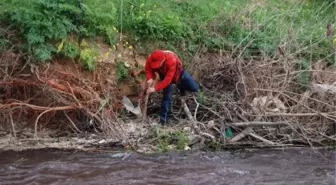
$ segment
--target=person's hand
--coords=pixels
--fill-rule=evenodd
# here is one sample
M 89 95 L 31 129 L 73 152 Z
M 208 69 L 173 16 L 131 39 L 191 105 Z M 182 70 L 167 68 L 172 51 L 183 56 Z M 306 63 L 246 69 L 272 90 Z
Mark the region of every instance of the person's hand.
M 146 92 L 147 94 L 151 94 L 151 93 L 155 92 L 155 88 L 151 87 L 149 87 Z
M 144 81 L 141 81 L 140 84 L 141 90 L 144 91 L 147 89 L 147 83 L 144 79 Z
M 154 79 L 150 79 L 148 80 L 147 81 L 148 87 L 151 87 L 154 81 L 152 80 Z

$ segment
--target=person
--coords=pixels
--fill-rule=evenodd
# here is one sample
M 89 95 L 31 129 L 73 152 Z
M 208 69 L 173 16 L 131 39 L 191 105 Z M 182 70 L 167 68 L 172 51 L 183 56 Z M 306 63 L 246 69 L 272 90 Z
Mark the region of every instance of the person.
M 177 55 L 173 52 L 168 50 L 154 50 L 147 58 L 145 65 L 145 71 L 146 77 L 147 87 L 146 93 L 149 94 L 163 90 L 163 97 L 161 102 L 160 113 L 160 124 L 167 124 L 168 120 L 172 98 L 172 94 L 173 84 L 179 89 L 181 97 L 185 95 L 186 91 L 194 92 L 198 92 L 200 87 L 198 84 L 187 71 L 184 70 L 183 65 L 181 61 Z M 154 83 L 155 77 L 155 73 L 158 73 L 161 81 Z

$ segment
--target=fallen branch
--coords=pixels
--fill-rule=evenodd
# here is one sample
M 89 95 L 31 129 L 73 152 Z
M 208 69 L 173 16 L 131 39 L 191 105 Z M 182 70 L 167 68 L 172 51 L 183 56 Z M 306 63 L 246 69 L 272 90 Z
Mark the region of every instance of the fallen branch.
M 208 137 L 212 139 L 216 139 L 214 138 L 216 137 L 208 133 L 202 132 L 200 132 L 200 135 Z
M 10 111 L 9 115 L 12 127 L 13 133 L 15 140 L 17 138 L 16 135 L 15 125 L 14 124 L 11 112 Z
M 71 124 L 72 124 L 76 131 L 80 132 L 78 133 L 82 133 L 84 132 L 80 131 L 74 123 L 66 113 L 64 111 L 64 114 Z
M 188 117 L 188 119 L 194 123 L 195 121 L 186 103 L 185 98 L 182 97 L 181 100 L 182 105 L 184 110 Z
M 252 127 L 255 126 L 276 126 L 283 125 L 287 125 L 290 123 L 282 122 L 265 122 L 255 121 L 253 122 L 243 122 L 231 123 L 227 123 L 228 125 L 237 127 L 252 126 Z
M 270 145 L 275 145 L 277 144 L 264 138 L 251 132 L 251 133 L 248 134 L 253 137 L 266 143 Z
M 245 129 L 240 133 L 236 136 L 231 139 L 230 142 L 233 143 L 231 142 L 236 142 L 248 135 L 252 132 L 252 128 L 250 127 L 248 127 Z

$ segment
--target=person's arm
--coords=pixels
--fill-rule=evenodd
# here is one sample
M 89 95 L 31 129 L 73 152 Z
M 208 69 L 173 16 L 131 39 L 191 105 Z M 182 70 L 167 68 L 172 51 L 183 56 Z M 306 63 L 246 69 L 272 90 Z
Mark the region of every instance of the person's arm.
M 151 57 L 149 56 L 146 61 L 145 66 L 145 72 L 147 81 L 151 79 L 153 79 L 153 71 L 150 67 L 149 64 L 151 60 Z
M 167 74 L 166 74 L 164 79 L 155 86 L 155 91 L 161 91 L 159 90 L 163 89 L 169 85 L 172 81 L 176 71 L 176 62 L 177 62 L 175 57 L 170 56 L 170 57 L 165 58 L 168 60 L 166 62 L 169 64 Z

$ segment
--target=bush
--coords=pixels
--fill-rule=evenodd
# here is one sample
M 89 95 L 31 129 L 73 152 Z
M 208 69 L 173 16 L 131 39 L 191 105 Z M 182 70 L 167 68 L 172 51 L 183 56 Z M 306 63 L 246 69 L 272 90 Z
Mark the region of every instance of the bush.
M 80 3 L 76 0 L 33 0 L 24 2 L 16 0 L 10 0 L 4 10 L 0 15 L 2 20 L 9 20 L 10 24 L 13 24 L 13 28 L 19 30 L 24 44 L 20 47 L 24 49 L 30 54 L 40 61 L 45 61 L 51 59 L 52 55 L 57 51 L 56 47 L 53 43 L 66 38 L 71 33 L 77 33 L 86 36 L 106 33 L 106 30 L 113 26 L 115 22 L 116 10 L 113 5 L 112 1 L 102 0 L 84 0 Z M 75 56 L 77 51 L 73 44 L 64 45 L 70 57 Z
M 81 43 L 80 60 L 81 63 L 84 67 L 85 68 L 91 71 L 93 71 L 95 69 L 95 65 L 97 58 L 99 54 L 97 48 L 88 45 L 84 39 Z
M 121 79 L 128 78 L 129 76 L 128 70 L 125 65 L 125 62 L 122 61 L 118 59 L 116 63 L 116 80 L 118 83 Z
M 67 41 L 66 43 L 64 39 L 60 44 L 58 48 L 58 53 L 63 56 L 69 57 L 73 59 L 77 57 L 78 55 L 79 57 L 80 51 L 80 50 L 77 43 L 76 43 L 72 41 Z
M 67 1 L 58 1 L 58 2 L 51 0 L 32 0 L 30 6 L 21 6 L 18 4 L 19 7 L 9 12 L 10 19 L 15 26 L 20 32 L 22 36 L 27 42 L 26 47 L 29 53 L 36 57 L 36 59 L 43 61 L 50 59 L 52 55 L 56 50 L 55 46 L 49 43 L 49 41 L 62 39 L 67 37 L 68 33 L 74 31 L 76 28 L 72 21 L 67 15 L 70 12 L 76 10 L 76 7 L 72 5 Z
M 27 1 L 9 0 L 1 4 L 0 19 L 18 30 L 23 42 L 21 49 L 24 49 L 39 60 L 49 60 L 56 50 L 54 44 L 65 38 L 70 34 L 79 34 L 79 38 L 102 35 L 110 45 L 116 45 L 119 29 L 128 35 L 140 46 L 147 49 L 146 53 L 155 48 L 161 48 L 170 49 L 178 53 L 182 59 L 192 56 L 200 45 L 205 46 L 209 51 L 221 49 L 230 50 L 239 56 L 248 57 L 261 54 L 276 57 L 279 46 L 285 55 L 292 55 L 310 60 L 326 59 L 331 64 L 335 63 L 333 44 L 333 36 L 326 37 L 326 25 L 331 24 L 332 30 L 336 30 L 335 20 L 334 1 L 304 1 L 296 2 L 275 0 L 256 3 L 250 3 L 243 0 L 215 0 L 210 2 L 201 0 L 189 0 L 181 1 L 169 0 L 165 1 L 143 0 L 116 1 L 108 0 L 35 0 Z M 0 38 L 0 46 L 6 44 L 6 39 Z

